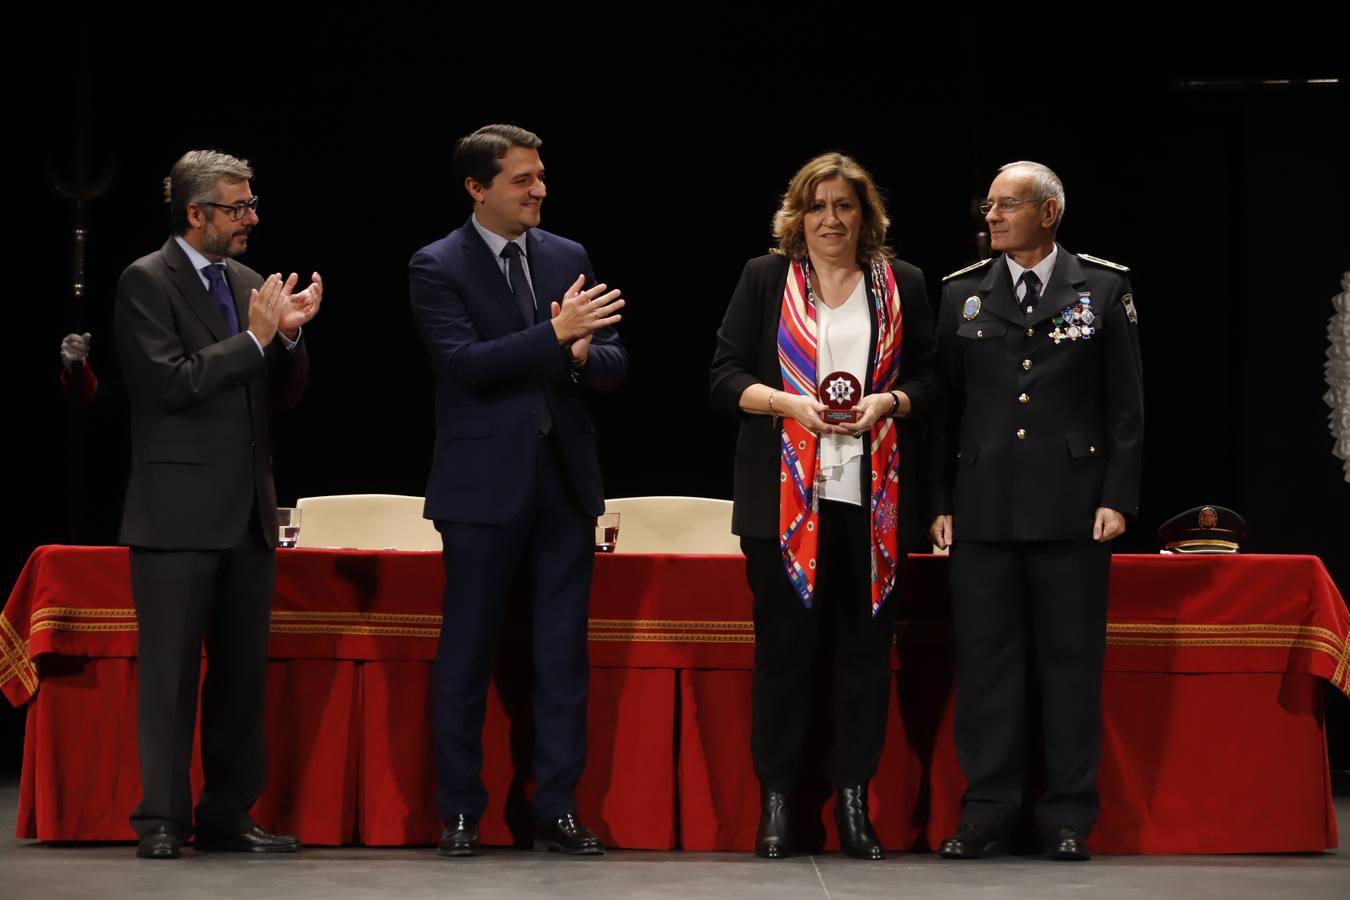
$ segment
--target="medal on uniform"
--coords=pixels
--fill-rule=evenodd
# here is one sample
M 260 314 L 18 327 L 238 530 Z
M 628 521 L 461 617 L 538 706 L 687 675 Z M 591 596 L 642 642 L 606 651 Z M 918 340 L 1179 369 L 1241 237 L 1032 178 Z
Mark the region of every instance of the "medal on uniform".
M 1090 339 L 1096 332 L 1095 328 L 1090 327 L 1095 318 L 1095 314 L 1092 310 L 1090 292 L 1080 292 L 1078 301 L 1064 308 L 1053 318 L 1054 330 L 1047 335 L 1056 345 L 1065 340 L 1075 341 Z
M 962 316 L 967 320 L 972 320 L 979 315 L 981 308 L 981 298 L 977 295 L 972 295 L 964 301 Z

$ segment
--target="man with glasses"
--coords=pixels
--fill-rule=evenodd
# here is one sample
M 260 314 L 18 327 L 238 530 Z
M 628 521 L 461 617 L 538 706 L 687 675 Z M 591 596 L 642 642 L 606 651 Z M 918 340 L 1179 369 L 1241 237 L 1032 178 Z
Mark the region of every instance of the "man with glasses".
M 996 256 L 946 277 L 939 315 L 939 365 L 944 403 L 933 428 L 933 541 L 950 549 L 956 665 L 955 741 L 967 783 L 959 830 L 940 845 L 944 858 L 970 859 L 1003 851 L 1022 814 L 1030 665 L 1039 688 L 1047 781 L 1033 812 L 1047 856 L 1059 860 L 1088 860 L 1086 839 L 1100 813 L 1096 781 L 1101 731 L 1101 689 L 1111 545 L 1137 510 L 1142 451 L 1142 384 L 1135 307 L 1125 266 L 1065 250 L 1055 240 L 1066 207 L 1062 183 L 1048 167 L 1025 161 L 1002 166 L 982 205 Z
M 278 531 L 268 423 L 273 403 L 292 407 L 304 389 L 309 364 L 300 328 L 318 312 L 324 288 L 317 272 L 305 290 L 294 292 L 297 276 L 262 275 L 237 262 L 259 220 L 248 162 L 214 151 L 191 151 L 178 160 L 166 182 L 173 233 L 161 249 L 132 263 L 118 280 L 113 332 L 131 406 L 132 460 L 120 540 L 130 546 L 130 575 L 138 629 L 138 741 L 143 797 L 130 819 L 140 838 L 137 856 L 156 859 L 178 858 L 181 846 L 195 830 L 195 849 L 291 853 L 300 847 L 295 837 L 263 831 L 247 812 L 262 791 L 264 775 L 263 715 L 267 646 Z M 194 814 L 190 778 L 202 642 L 207 652 L 207 672 L 202 686 L 201 753 L 205 784 Z

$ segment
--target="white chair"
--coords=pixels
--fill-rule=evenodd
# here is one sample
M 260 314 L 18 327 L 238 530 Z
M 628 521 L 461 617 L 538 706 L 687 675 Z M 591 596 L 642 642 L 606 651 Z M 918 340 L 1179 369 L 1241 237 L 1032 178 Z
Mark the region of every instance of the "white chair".
M 433 523 L 422 516 L 424 501 L 422 497 L 381 494 L 352 494 L 301 498 L 296 505 L 302 512 L 297 547 L 415 551 L 442 550 L 441 538 Z
M 621 514 L 615 553 L 626 553 L 740 554 L 739 538 L 731 533 L 732 501 L 698 497 L 654 496 L 644 497 L 615 498 L 606 500 L 606 512 Z

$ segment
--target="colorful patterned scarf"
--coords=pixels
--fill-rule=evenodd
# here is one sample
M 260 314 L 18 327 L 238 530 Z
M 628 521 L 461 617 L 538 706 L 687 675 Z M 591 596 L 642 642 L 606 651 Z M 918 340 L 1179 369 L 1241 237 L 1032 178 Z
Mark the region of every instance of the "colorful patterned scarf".
M 794 419 L 784 418 L 781 437 L 779 539 L 787 575 L 806 607 L 813 603 L 816 578 L 819 518 L 817 478 L 821 476 L 819 439 Z M 874 616 L 889 596 L 896 581 L 899 457 L 896 420 L 884 416 L 870 430 L 870 460 L 871 602 Z M 783 297 L 777 342 L 784 392 L 818 398 L 816 296 L 812 286 L 809 258 L 792 260 Z M 894 274 L 885 258 L 877 257 L 868 269 L 872 297 L 876 299 L 876 343 L 872 350 L 871 393 L 889 391 L 899 379 L 903 325 L 901 300 Z

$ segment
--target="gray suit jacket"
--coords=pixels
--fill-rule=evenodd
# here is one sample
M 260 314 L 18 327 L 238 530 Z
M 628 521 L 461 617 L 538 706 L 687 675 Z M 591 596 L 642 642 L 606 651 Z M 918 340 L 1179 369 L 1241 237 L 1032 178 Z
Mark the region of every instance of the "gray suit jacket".
M 308 375 L 308 362 L 303 340 L 292 352 L 277 337 L 261 352 L 247 333 L 249 292 L 264 282 L 257 272 L 233 260 L 226 261 L 226 275 L 233 294 L 241 333 L 230 336 L 224 319 L 183 250 L 171 236 L 160 250 L 137 260 L 124 271 L 118 283 L 114 319 L 115 344 L 126 383 L 131 411 L 132 463 L 119 540 L 128 545 L 161 549 L 226 549 L 239 541 L 255 507 L 263 536 L 276 545 L 276 499 L 271 467 L 269 418 L 273 404 L 290 407 L 300 398 Z

